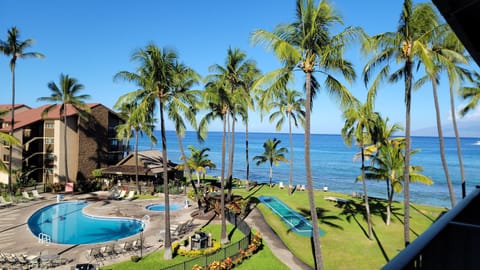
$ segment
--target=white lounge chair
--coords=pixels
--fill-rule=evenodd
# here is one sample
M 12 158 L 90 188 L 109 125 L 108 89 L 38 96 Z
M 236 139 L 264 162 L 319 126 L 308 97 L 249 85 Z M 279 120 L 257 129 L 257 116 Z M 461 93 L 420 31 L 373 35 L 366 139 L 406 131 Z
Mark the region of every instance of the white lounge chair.
M 305 191 L 305 185 L 302 184 L 300 187 L 300 191 Z
M 6 206 L 4 207 L 11 206 L 12 204 L 12 202 L 8 201 L 6 201 L 4 197 L 0 195 L 0 206 L 3 206 L 1 207 Z
M 45 199 L 45 197 L 39 194 L 38 191 L 39 190 L 32 190 L 32 192 L 33 198 L 40 199 Z
M 35 200 L 35 198 L 29 196 L 31 195 L 27 194 L 29 193 L 25 191 L 22 192 L 22 197 L 27 200 L 30 201 Z
M 284 188 L 284 186 L 283 182 L 279 182 L 279 188 L 282 189 Z
M 134 190 L 130 190 L 127 197 L 125 199 L 129 200 L 133 200 L 135 195 L 135 191 Z

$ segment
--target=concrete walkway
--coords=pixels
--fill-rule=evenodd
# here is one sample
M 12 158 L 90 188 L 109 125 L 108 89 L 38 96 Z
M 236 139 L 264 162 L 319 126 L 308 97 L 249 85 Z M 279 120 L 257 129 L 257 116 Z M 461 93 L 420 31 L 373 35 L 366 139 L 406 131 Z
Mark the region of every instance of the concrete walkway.
M 291 269 L 296 270 L 313 269 L 298 259 L 284 244 L 278 236 L 270 227 L 266 222 L 263 216 L 257 208 L 254 208 L 244 220 L 253 228 L 261 233 L 263 241 L 267 244 L 277 258 L 281 261 Z

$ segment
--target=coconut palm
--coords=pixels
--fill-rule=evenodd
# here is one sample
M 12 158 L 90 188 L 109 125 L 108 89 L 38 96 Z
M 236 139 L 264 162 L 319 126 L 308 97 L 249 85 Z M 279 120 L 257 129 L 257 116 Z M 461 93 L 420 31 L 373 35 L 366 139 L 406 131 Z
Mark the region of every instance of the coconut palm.
M 2 53 L 8 57 L 11 57 L 9 65 L 12 75 L 12 89 L 11 93 L 12 97 L 11 101 L 11 113 L 10 132 L 10 136 L 13 136 L 15 120 L 14 107 L 15 109 L 15 71 L 17 59 L 38 58 L 44 58 L 43 54 L 36 52 L 26 52 L 26 50 L 32 46 L 34 42 L 34 40 L 30 38 L 23 41 L 20 40 L 20 31 L 14 26 L 8 30 L 7 35 L 7 40 L 5 41 L 0 40 L 0 53 Z M 9 149 L 9 160 L 10 160 L 8 168 L 8 189 L 11 194 L 12 172 L 12 161 L 13 149 L 11 146 Z
M 250 89 L 259 72 L 254 61 L 250 59 L 247 59 L 246 53 L 236 48 L 229 48 L 227 51 L 227 56 L 224 65 L 215 64 L 209 67 L 210 75 L 206 76 L 208 81 L 223 81 L 227 92 L 231 96 L 230 98 L 231 106 L 227 109 L 229 110 L 228 119 L 231 119 L 231 129 L 229 133 L 230 138 L 229 143 L 229 158 L 227 175 L 228 197 L 230 200 L 233 175 L 234 152 L 235 138 L 235 125 L 237 116 L 242 115 L 244 120 L 248 121 L 248 109 L 251 108 L 253 103 L 249 94 Z
M 463 117 L 467 114 L 472 111 L 478 106 L 480 99 L 480 74 L 475 72 L 474 74 L 474 78 L 473 85 L 471 86 L 463 86 L 459 91 L 459 95 L 464 99 L 469 101 L 467 103 L 460 111 L 461 116 Z
M 378 113 L 373 112 L 373 100 L 368 98 L 366 103 L 362 104 L 358 101 L 344 111 L 343 116 L 345 119 L 345 123 L 341 133 L 346 145 L 350 146 L 353 140 L 355 140 L 358 148 L 360 149 L 361 159 L 361 176 L 360 181 L 362 181 L 363 187 L 366 214 L 368 230 L 368 238 L 372 240 L 372 226 L 370 210 L 366 184 L 365 177 L 365 147 L 370 144 L 374 143 L 374 138 L 376 131 L 375 131 L 377 120 L 380 117 Z
M 300 93 L 292 89 L 287 89 L 277 100 L 271 103 L 270 107 L 277 110 L 270 114 L 269 121 L 273 122 L 277 119 L 276 126 L 276 130 L 280 131 L 285 121 L 288 121 L 289 134 L 290 154 L 290 166 L 289 181 L 288 194 L 291 195 L 292 193 L 293 179 L 293 165 L 294 160 L 293 149 L 292 122 L 295 127 L 298 127 L 299 125 L 304 126 L 305 112 L 303 108 L 305 102 Z
M 208 168 L 213 170 L 216 166 L 214 162 L 208 158 L 208 156 L 207 152 L 210 151 L 210 148 L 206 148 L 198 149 L 191 145 L 189 145 L 188 148 L 189 149 L 191 153 L 187 160 L 189 168 L 194 171 L 195 171 L 197 179 L 197 185 L 200 185 L 200 174 L 205 175 L 206 173 L 206 169 Z
M 231 104 L 230 97 L 225 87 L 225 81 L 221 79 L 216 79 L 214 78 L 206 84 L 206 88 L 203 94 L 203 106 L 206 111 L 206 113 L 201 120 L 198 127 L 200 136 L 205 138 L 208 124 L 217 119 L 221 119 L 223 128 L 222 137 L 221 166 L 220 181 L 221 191 L 220 189 L 221 205 L 220 213 L 221 217 L 221 243 L 225 244 L 229 242 L 226 232 L 225 205 L 225 196 L 224 192 L 225 182 L 225 155 L 226 151 L 227 121 L 227 117 Z
M 288 162 L 284 154 L 288 153 L 288 149 L 284 147 L 278 148 L 281 141 L 276 138 L 272 139 L 268 139 L 263 143 L 264 152 L 260 155 L 252 157 L 255 162 L 256 160 L 256 165 L 258 166 L 264 163 L 269 163 L 269 183 L 272 187 L 273 169 L 273 165 L 278 166 L 279 162 Z
M 123 79 L 129 81 L 134 82 L 141 87 L 141 93 L 138 94 L 142 101 L 140 106 L 147 107 L 154 107 L 158 100 L 159 109 L 162 149 L 163 175 L 165 214 L 164 222 L 165 224 L 165 237 L 164 241 L 165 245 L 164 259 L 168 260 L 172 259 L 172 254 L 170 228 L 169 193 L 168 186 L 168 173 L 166 168 L 168 168 L 167 149 L 165 122 L 164 115 L 166 104 L 171 100 L 175 70 L 175 65 L 178 60 L 177 54 L 173 50 L 166 48 L 161 49 L 151 42 L 145 46 L 147 47 L 136 50 L 131 57 L 132 61 L 136 61 L 140 63 L 136 73 L 125 71 L 121 71 L 115 75 L 115 79 Z
M 409 175 L 411 143 L 411 136 L 410 132 L 411 126 L 411 118 L 410 114 L 411 108 L 411 97 L 414 68 L 420 61 L 425 66 L 427 70 L 433 70 L 435 64 L 429 56 L 428 48 L 428 44 L 432 35 L 437 31 L 438 24 L 436 19 L 435 12 L 431 12 L 432 5 L 428 3 L 417 4 L 414 8 L 411 0 L 405 0 L 403 6 L 397 30 L 394 32 L 388 32 L 375 35 L 365 40 L 362 47 L 365 52 L 373 52 L 373 57 L 366 64 L 363 72 L 365 84 L 369 84 L 372 75 L 375 70 L 380 69 L 377 75 L 372 82 L 371 88 L 376 92 L 381 82 L 386 79 L 390 82 L 397 82 L 403 79 L 405 92 L 405 144 L 404 191 L 404 241 L 407 246 L 410 242 L 410 208 L 409 203 L 410 199 L 409 184 L 410 179 Z M 398 63 L 398 70 L 393 70 L 392 63 Z
M 59 82 L 58 86 L 54 81 L 49 82 L 47 86 L 51 91 L 51 96 L 41 97 L 36 100 L 41 101 L 45 101 L 53 104 L 49 105 L 43 110 L 42 115 L 45 116 L 53 109 L 59 106 L 59 114 L 62 115 L 64 131 L 63 129 L 64 157 L 65 183 L 69 181 L 68 166 L 68 158 L 67 151 L 68 147 L 67 138 L 67 120 L 68 112 L 75 111 L 81 119 L 88 120 L 88 115 L 92 109 L 84 102 L 90 98 L 90 96 L 86 94 L 80 94 L 78 93 L 84 89 L 84 85 L 79 83 L 77 79 L 69 76 L 62 73 L 59 78 Z
M 200 81 L 200 75 L 192 69 L 181 63 L 176 63 L 174 67 L 173 91 L 171 100 L 167 105 L 168 117 L 174 123 L 181 156 L 180 159 L 184 161 L 184 167 L 187 173 L 187 176 L 194 190 L 198 205 L 200 208 L 200 198 L 198 192 L 191 175 L 191 170 L 187 161 L 183 146 L 182 139 L 185 136 L 186 126 L 185 120 L 196 130 L 196 114 L 199 108 L 199 102 L 198 98 L 201 93 L 197 90 L 189 89 Z
M 264 77 L 267 82 L 271 78 L 273 82 L 269 88 L 272 92 L 284 90 L 286 85 L 294 75 L 294 71 L 298 68 L 305 74 L 305 112 L 305 166 L 309 204 L 314 232 L 318 232 L 317 211 L 315 206 L 310 157 L 310 115 L 312 108 L 312 101 L 320 87 L 320 83 L 313 73 L 317 72 L 325 78 L 323 88 L 343 106 L 347 106 L 352 100 L 352 96 L 344 85 L 333 74 L 342 74 L 345 80 L 349 82 L 354 81 L 355 73 L 351 63 L 345 60 L 343 52 L 346 44 L 348 44 L 361 33 L 360 29 L 348 27 L 336 35 L 332 35 L 331 30 L 334 26 L 343 25 L 343 20 L 327 1 L 322 1 L 315 6 L 315 0 L 296 0 L 296 18 L 292 23 L 278 25 L 273 32 L 262 30 L 256 30 L 252 36 L 252 41 L 256 44 L 264 44 L 268 49 L 272 49 L 283 65 L 280 69 L 271 72 Z M 313 233 L 313 243 L 316 269 L 323 269 L 323 261 L 321 253 L 319 234 Z
M 138 159 L 139 161 L 138 152 L 138 148 L 139 136 L 146 134 L 152 143 L 156 145 L 156 138 L 153 132 L 154 124 L 155 120 L 153 116 L 153 109 L 140 107 L 137 100 L 132 100 L 132 94 L 127 94 L 120 97 L 114 105 L 114 108 L 120 110 L 120 116 L 125 122 L 115 127 L 118 139 L 125 139 L 128 146 L 129 140 L 132 135 L 132 129 L 135 137 L 135 180 L 137 191 L 141 194 L 141 188 L 139 182 Z

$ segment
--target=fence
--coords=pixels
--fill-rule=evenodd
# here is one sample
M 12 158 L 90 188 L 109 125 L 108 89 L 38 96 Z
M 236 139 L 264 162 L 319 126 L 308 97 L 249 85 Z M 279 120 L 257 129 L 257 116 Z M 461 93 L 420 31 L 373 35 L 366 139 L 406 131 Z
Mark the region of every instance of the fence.
M 242 239 L 225 247 L 214 253 L 209 255 L 205 255 L 188 260 L 181 263 L 164 268 L 161 269 L 166 270 L 191 270 L 195 265 L 199 265 L 204 267 L 215 261 L 222 261 L 228 257 L 233 257 L 239 254 L 240 249 L 246 250 L 250 242 L 251 234 L 251 230 L 248 224 L 246 223 L 232 212 L 226 209 L 226 219 L 245 235 Z

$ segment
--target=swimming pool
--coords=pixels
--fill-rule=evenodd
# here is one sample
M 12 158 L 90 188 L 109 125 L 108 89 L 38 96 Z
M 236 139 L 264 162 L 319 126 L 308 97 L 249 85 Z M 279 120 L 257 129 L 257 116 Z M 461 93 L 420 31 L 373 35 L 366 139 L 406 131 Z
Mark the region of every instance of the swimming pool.
M 52 242 L 62 244 L 88 244 L 104 242 L 121 239 L 139 233 L 144 227 L 144 223 L 139 220 L 131 218 L 103 218 L 90 216 L 83 213 L 82 209 L 89 204 L 84 201 L 76 201 L 74 202 L 66 202 L 56 203 L 42 208 L 36 211 L 28 220 L 28 225 L 32 233 L 37 237 L 41 233 L 49 235 Z
M 259 196 L 258 199 L 280 217 L 285 224 L 290 227 L 292 231 L 300 235 L 305 236 L 312 236 L 312 226 L 309 220 L 295 211 L 285 204 L 280 200 L 274 197 L 268 196 Z M 319 230 L 320 237 L 326 233 L 320 229 Z
M 165 211 L 165 205 L 163 204 L 151 204 L 144 207 L 148 210 L 153 211 Z M 177 204 L 171 204 L 170 203 L 169 208 L 171 211 L 178 210 L 182 208 L 182 206 Z

